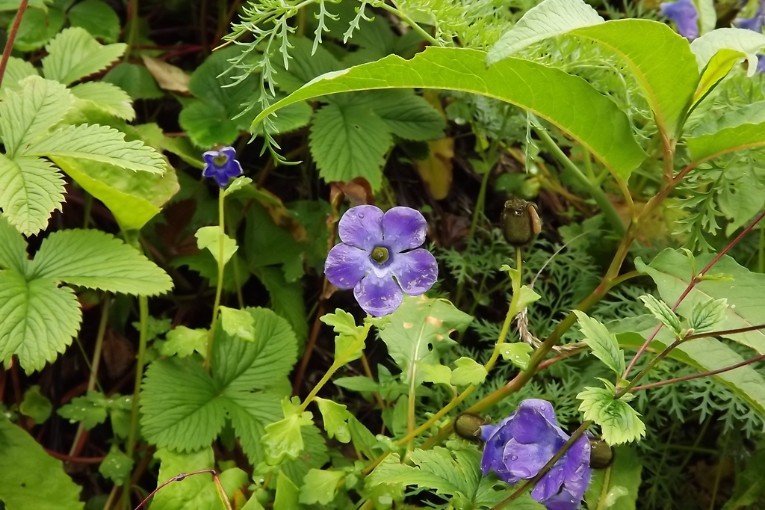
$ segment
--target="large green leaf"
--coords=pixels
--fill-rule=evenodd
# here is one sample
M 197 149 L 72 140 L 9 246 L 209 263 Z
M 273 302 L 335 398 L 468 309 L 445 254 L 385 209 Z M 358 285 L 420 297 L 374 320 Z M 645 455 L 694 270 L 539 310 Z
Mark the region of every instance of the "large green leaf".
M 561 71 L 521 59 L 506 59 L 489 68 L 485 66 L 486 53 L 472 49 L 431 47 L 409 60 L 392 55 L 378 61 L 323 75 L 313 80 L 260 113 L 253 122 L 253 131 L 267 115 L 290 104 L 327 95 L 354 91 L 403 88 L 425 88 L 455 90 L 480 94 L 508 102 L 529 110 L 559 127 L 584 146 L 618 176 L 626 177 L 644 160 L 645 154 L 635 140 L 627 117 L 610 99 L 602 95 L 583 80 Z
M 765 121 L 757 123 L 746 123 L 733 127 L 724 128 L 714 133 L 691 137 L 687 138 L 686 142 L 694 164 L 698 164 L 718 157 L 728 153 L 765 147 Z
M 116 42 L 119 36 L 121 30 L 119 17 L 111 6 L 102 0 L 85 0 L 76 4 L 69 9 L 67 13 L 71 25 L 81 27 L 87 30 L 90 34 L 107 42 Z
M 158 360 L 149 367 L 144 381 L 141 401 L 142 429 L 149 441 L 161 447 L 183 452 L 190 452 L 209 446 L 229 418 L 241 442 L 243 449 L 254 465 L 264 457 L 259 438 L 264 434 L 264 426 L 281 418 L 279 403 L 280 393 L 289 387 L 283 384 L 297 357 L 297 342 L 287 322 L 267 309 L 246 309 L 254 318 L 253 341 L 247 341 L 229 336 L 219 327 L 214 343 L 211 373 L 207 373 L 197 361 L 193 358 Z
M 0 478 L 0 501 L 6 510 L 81 510 L 84 506 L 79 499 L 80 488 L 66 475 L 61 462 L 49 456 L 37 442 L 37 441 L 22 429 L 8 421 L 5 417 L 0 417 L 0 470 L 3 474 Z
M 52 211 L 61 209 L 61 205 L 64 201 L 65 183 L 62 175 L 49 161 L 35 157 L 21 156 L 11 159 L 0 153 L 0 206 L 9 221 L 22 233 L 28 235 L 35 234 L 46 227 Z
M 12 158 L 16 152 L 45 135 L 52 126 L 61 121 L 72 105 L 73 99 L 69 91 L 62 85 L 53 81 L 43 79 L 38 76 L 30 76 L 21 81 L 19 85 L 19 90 L 7 90 L 0 103 L 0 137 L 4 143 L 6 154 Z
M 169 291 L 172 287 L 172 281 L 166 273 L 137 250 L 109 234 L 96 230 L 62 230 L 53 233 L 45 239 L 30 266 L 28 273 L 30 278 L 48 279 L 73 285 L 113 292 L 147 296 L 160 294 Z
M 91 195 L 105 204 L 112 213 L 123 230 L 140 230 L 144 225 L 161 211 L 162 206 L 170 200 L 179 190 L 178 178 L 174 169 L 167 165 L 162 175 L 145 172 L 128 172 L 110 165 L 84 161 L 75 158 L 53 157 L 53 161 Z
M 81 313 L 77 299 L 71 289 L 59 288 L 54 279 L 38 279 L 28 280 L 13 270 L 2 270 L 0 274 L 0 315 L 3 319 L 0 323 L 0 360 L 7 363 L 11 356 L 16 354 L 22 367 L 28 372 L 41 369 L 46 363 L 54 360 L 58 354 L 64 351 L 78 331 L 81 319 Z
M 125 52 L 127 45 L 123 43 L 102 45 L 85 29 L 78 27 L 71 27 L 59 33 L 46 47 L 48 54 L 42 61 L 43 74 L 46 78 L 55 80 L 67 85 L 82 78 L 102 70 L 115 61 Z
M 676 312 L 685 317 L 690 317 L 693 309 L 697 306 L 715 299 L 727 299 L 728 306 L 725 310 L 724 318 L 714 328 L 718 330 L 725 330 L 749 327 L 765 323 L 765 274 L 750 272 L 729 256 L 723 256 L 710 272 L 721 277 L 706 278 L 697 284 L 679 305 Z M 636 263 L 637 269 L 650 276 L 656 284 L 663 301 L 673 304 L 688 286 L 691 277 L 712 259 L 713 253 L 696 257 L 694 266 L 684 253 L 670 249 L 665 249 L 648 265 L 638 259 Z M 749 347 L 761 354 L 765 353 L 765 333 L 761 329 L 747 332 L 723 335 L 724 337 Z M 686 345 L 694 345 L 694 341 Z
M 164 172 L 166 163 L 162 155 L 150 147 L 137 140 L 125 141 L 125 135 L 115 129 L 106 126 L 82 124 L 77 126 L 70 125 L 61 127 L 53 131 L 46 137 L 36 142 L 24 149 L 24 155 L 45 156 L 51 158 L 66 157 L 107 164 L 123 169 L 160 174 Z
M 127 120 L 134 120 L 135 114 L 130 96 L 123 90 L 117 86 L 107 82 L 87 82 L 75 86 L 71 88 L 71 93 L 82 103 L 110 115 Z
M 26 250 L 26 244 L 23 238 L 13 226 L 8 221 L 4 215 L 0 215 L 0 269 L 12 269 L 20 273 L 24 273 L 27 259 Z

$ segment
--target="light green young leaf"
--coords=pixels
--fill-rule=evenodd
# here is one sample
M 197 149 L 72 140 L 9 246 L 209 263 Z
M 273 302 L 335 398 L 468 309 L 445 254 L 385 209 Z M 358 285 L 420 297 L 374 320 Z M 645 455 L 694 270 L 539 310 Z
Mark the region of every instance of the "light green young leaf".
M 604 363 L 620 378 L 625 369 L 625 365 L 624 352 L 620 349 L 616 338 L 603 324 L 580 311 L 574 310 L 578 320 L 581 332 L 584 336 L 584 340 L 591 349 L 593 354 Z
M 57 413 L 71 423 L 81 422 L 86 429 L 91 429 L 97 425 L 105 422 L 108 416 L 112 415 L 112 425 L 114 428 L 114 420 L 115 412 L 125 411 L 129 411 L 132 405 L 132 397 L 117 396 L 111 397 L 107 397 L 102 393 L 96 391 L 92 391 L 83 396 L 76 397 L 67 404 L 58 409 Z
M 423 383 L 425 374 L 420 370 L 427 365 L 431 368 L 441 366 L 441 355 L 456 343 L 448 337 L 454 331 L 463 331 L 472 322 L 472 317 L 455 308 L 450 302 L 440 299 L 431 299 L 424 296 L 405 297 L 402 304 L 389 318 L 389 322 L 380 328 L 380 336 L 387 346 L 390 355 L 402 371 L 402 380 L 415 386 Z
M 120 485 L 126 482 L 129 478 L 132 472 L 134 461 L 115 445 L 110 450 L 99 466 L 98 471 L 102 476 L 116 484 Z
M 60 172 L 47 161 L 39 158 L 22 156 L 18 156 L 13 160 L 0 153 L 0 206 L 9 222 L 17 228 L 19 232 L 28 235 L 36 234 L 47 226 L 50 215 L 55 210 L 60 210 L 64 200 L 65 182 Z
M 299 502 L 303 504 L 311 505 L 315 504 L 328 505 L 334 500 L 338 487 L 345 477 L 345 473 L 341 471 L 311 469 L 305 477 L 300 488 L 300 493 Z
M 164 293 L 172 289 L 172 281 L 166 273 L 137 250 L 109 234 L 95 230 L 65 230 L 55 232 L 45 239 L 30 265 L 29 277 L 54 280 L 72 285 L 103 290 L 110 292 L 152 296 Z
M 190 356 L 195 352 L 204 357 L 206 353 L 209 331 L 205 329 L 191 329 L 181 325 L 168 332 L 166 336 L 166 341 L 160 344 L 159 351 L 162 356 L 175 356 L 182 358 Z
M 27 373 L 42 369 L 47 362 L 51 362 L 66 349 L 79 329 L 81 313 L 77 299 L 71 289 L 58 287 L 56 281 L 46 278 L 28 279 L 12 270 L 2 270 L 0 274 L 0 308 L 5 315 L 0 323 L 0 360 L 7 362 L 13 354 L 17 355 L 21 366 Z
M 336 181 L 347 182 L 357 177 L 364 177 L 375 190 L 380 188 L 382 181 L 381 169 L 384 163 L 386 154 L 393 145 L 393 139 L 386 123 L 366 107 L 350 103 L 344 104 L 332 103 L 323 107 L 315 113 L 312 121 L 309 142 L 311 153 L 319 169 L 321 177 L 328 182 Z
M 299 488 L 283 471 L 279 471 L 276 482 L 276 491 L 273 507 L 276 509 L 288 509 L 299 508 Z
M 312 425 L 312 413 L 305 411 L 301 411 L 300 406 L 292 403 L 286 398 L 282 400 L 283 419 L 266 425 L 265 433 L 261 439 L 265 449 L 267 463 L 271 465 L 277 465 L 289 459 L 296 459 L 305 447 L 301 431 L 302 427 Z
M 614 387 L 608 383 L 606 388 L 592 387 L 587 387 L 575 397 L 582 402 L 578 409 L 584 413 L 584 419 L 593 421 L 601 427 L 603 439 L 611 446 L 627 443 L 638 440 L 645 435 L 645 426 L 640 418 L 640 414 L 624 400 L 632 397 L 629 393 L 618 399 L 614 399 Z
M 527 370 L 530 359 L 530 354 L 533 349 L 531 345 L 523 342 L 516 342 L 512 343 L 503 343 L 498 346 L 500 354 L 504 360 L 509 360 L 514 365 L 523 370 Z
M 144 225 L 161 211 L 161 207 L 175 195 L 180 188 L 175 170 L 167 165 L 163 174 L 151 174 L 147 172 L 128 172 L 110 165 L 81 160 L 77 158 L 53 157 L 53 162 L 77 182 L 81 187 L 108 207 L 123 230 L 140 230 Z
M 6 156 L 13 159 L 18 151 L 23 151 L 28 146 L 46 135 L 50 128 L 61 121 L 73 104 L 73 97 L 64 85 L 50 80 L 46 80 L 35 75 L 24 79 L 19 84 L 19 90 L 6 90 L 0 105 L 0 137 L 4 143 Z
M 602 95 L 580 78 L 529 61 L 511 58 L 501 61 L 487 69 L 485 65 L 486 53 L 471 49 L 430 47 L 410 60 L 391 55 L 378 61 L 327 74 L 313 80 L 289 96 L 277 102 L 259 114 L 253 122 L 252 131 L 268 115 L 290 104 L 331 94 L 356 91 L 403 88 L 425 88 L 454 90 L 484 95 L 517 105 L 553 123 L 580 143 L 618 176 L 627 177 L 646 156 L 635 140 L 627 118 L 610 99 Z M 545 94 L 537 93 L 544 88 Z
M 196 235 L 198 248 L 201 250 L 207 249 L 219 264 L 227 264 L 238 249 L 237 242 L 222 231 L 220 226 L 207 226 L 197 230 Z M 221 256 L 221 249 L 220 247 L 221 237 L 223 241 L 222 259 Z
M 702 70 L 697 87 L 692 100 L 691 110 L 697 106 L 707 95 L 707 94 L 717 86 L 739 62 L 746 58 L 746 54 L 739 51 L 727 49 L 718 50 Z
M 745 54 L 748 64 L 748 76 L 753 76 L 756 71 L 758 63 L 757 53 L 765 47 L 765 35 L 752 30 L 736 28 L 720 28 L 707 33 L 696 39 L 689 45 L 695 55 L 699 69 L 705 68 L 712 58 L 721 50 L 733 50 Z
M 461 357 L 455 361 L 456 368 L 451 373 L 451 384 L 455 386 L 480 385 L 485 380 L 487 373 L 483 365 L 478 363 L 471 358 Z
M 667 304 L 657 299 L 653 295 L 648 294 L 640 296 L 640 299 L 644 305 L 650 312 L 676 335 L 680 335 L 682 330 L 680 320 L 677 316 Z
M 11 269 L 19 273 L 24 273 L 27 263 L 26 244 L 23 237 L 19 233 L 8 221 L 4 215 L 0 214 L 0 269 Z
M 592 478 L 585 495 L 585 499 L 588 508 L 602 510 L 635 510 L 641 479 L 642 463 L 632 447 L 619 447 L 615 449 L 613 463 L 605 469 L 592 470 Z
M 704 302 L 697 302 L 691 311 L 689 322 L 689 326 L 697 332 L 705 331 L 710 329 L 725 318 L 728 305 L 727 298 L 720 298 L 711 300 Z
M 39 76 L 37 70 L 32 63 L 26 61 L 20 58 L 10 57 L 8 60 L 6 69 L 0 89 L 4 91 L 8 89 L 18 90 L 20 81 L 30 76 Z
M 129 121 L 135 119 L 135 113 L 130 96 L 120 88 L 108 82 L 90 82 L 77 85 L 70 89 L 71 93 L 81 102 L 98 110 L 112 116 Z
M 19 427 L 11 423 L 4 417 L 0 417 L 0 442 L 3 446 L 3 453 L 0 457 L 0 471 L 3 475 L 0 479 L 0 498 L 6 510 L 81 510 L 85 507 L 80 501 L 80 487 L 66 475 L 61 462 L 49 456 L 36 440 Z
M 731 277 L 726 279 L 704 279 L 695 285 L 689 294 L 685 297 L 676 310 L 679 315 L 687 318 L 691 317 L 693 309 L 700 304 L 711 300 L 726 298 L 729 306 L 725 310 L 724 318 L 714 328 L 721 330 L 725 330 L 749 327 L 765 323 L 765 295 L 762 291 L 765 286 L 765 274 L 751 272 L 726 255 L 716 264 L 710 274 L 725 274 Z M 684 252 L 667 249 L 658 254 L 649 265 L 637 258 L 636 268 L 653 279 L 657 286 L 660 295 L 665 302 L 674 303 L 687 287 L 693 274 L 708 263 L 714 255 L 710 254 L 701 255 L 693 261 L 688 259 Z M 765 354 L 765 333 L 761 329 L 748 332 L 722 335 L 724 337 L 749 347 L 761 354 Z M 695 339 L 690 345 L 699 341 Z
M 212 509 L 221 505 L 214 481 L 210 475 L 197 475 L 188 477 L 180 482 L 171 484 L 159 491 L 152 501 L 150 509 L 157 510 Z M 214 456 L 212 448 L 206 448 L 197 452 L 186 454 L 178 453 L 165 449 L 158 450 L 155 455 L 161 462 L 157 481 L 158 485 L 179 474 L 204 469 L 212 469 L 216 467 Z M 243 489 L 247 485 L 248 479 L 247 473 L 241 469 L 236 467 L 223 470 L 219 476 L 225 492 L 228 497 L 233 497 L 235 491 Z
M 119 58 L 125 51 L 128 45 L 121 43 L 102 45 L 85 29 L 78 27 L 71 27 L 59 33 L 46 47 L 48 54 L 42 61 L 43 74 L 49 79 L 55 80 L 67 85 L 104 69 Z
M 352 315 L 340 309 L 336 309 L 334 313 L 326 314 L 319 319 L 323 322 L 333 327 L 334 332 L 336 333 L 334 363 L 338 365 L 344 365 L 361 357 L 363 352 L 367 335 L 371 326 L 370 322 L 366 322 L 361 326 L 357 326 Z
M 518 306 L 518 310 L 523 310 L 533 303 L 541 299 L 541 296 L 535 292 L 532 288 L 527 285 L 522 285 L 519 290 Z
M 19 407 L 19 411 L 26 416 L 30 417 L 35 423 L 40 424 L 44 422 L 49 418 L 52 411 L 52 405 L 48 398 L 41 394 L 39 385 L 33 385 L 25 391 L 23 399 Z
M 49 157 L 50 158 L 65 157 L 106 164 L 128 170 L 146 172 L 154 174 L 162 174 L 166 167 L 166 162 L 159 152 L 137 140 L 127 142 L 124 138 L 124 134 L 116 130 L 105 126 L 83 124 L 74 126 L 64 126 L 55 130 L 44 138 L 39 140 L 23 150 L 24 155 Z
M 220 315 L 221 325 L 223 329 L 229 336 L 246 341 L 254 341 L 255 320 L 252 314 L 246 310 L 229 308 L 230 307 L 220 306 Z
M 336 437 L 340 443 L 348 443 L 351 439 L 351 434 L 348 422 L 353 416 L 347 409 L 345 405 L 335 403 L 334 401 L 317 397 L 316 401 L 323 418 L 324 428 L 330 438 Z
M 589 5 L 582 0 L 545 0 L 528 10 L 512 28 L 503 34 L 499 41 L 492 46 L 487 55 L 487 61 L 489 65 L 493 64 L 535 43 L 555 36 L 564 34 L 574 29 L 599 24 L 604 22 L 603 18 Z

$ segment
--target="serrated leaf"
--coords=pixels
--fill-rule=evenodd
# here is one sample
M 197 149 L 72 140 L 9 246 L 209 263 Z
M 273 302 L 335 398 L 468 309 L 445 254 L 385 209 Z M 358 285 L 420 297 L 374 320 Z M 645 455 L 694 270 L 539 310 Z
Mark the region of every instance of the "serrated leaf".
M 296 459 L 305 446 L 301 430 L 304 426 L 313 425 L 311 413 L 305 411 L 285 398 L 282 402 L 282 408 L 284 415 L 283 419 L 267 425 L 262 440 L 266 454 L 266 462 L 270 465 L 277 465 L 289 459 Z
M 689 326 L 698 332 L 704 331 L 710 329 L 725 318 L 726 313 L 728 306 L 726 297 L 702 302 L 696 303 L 691 311 L 689 322 Z
M 513 27 L 502 35 L 500 39 L 492 46 L 487 56 L 487 62 L 491 65 L 535 43 L 557 35 L 563 34 L 577 28 L 603 23 L 603 18 L 591 6 L 580 0 L 546 0 L 529 9 Z
M 527 369 L 530 358 L 530 354 L 533 349 L 531 345 L 523 342 L 516 342 L 512 343 L 504 343 L 498 345 L 499 352 L 503 359 L 508 360 L 514 365 L 523 370 Z
M 105 2 L 101 0 L 85 0 L 76 4 L 69 9 L 67 13 L 71 25 L 81 27 L 85 29 L 91 34 L 107 42 L 116 42 L 119 37 L 120 31 L 120 21 L 118 16 L 114 10 Z
M 587 387 L 575 397 L 582 402 L 578 409 L 584 413 L 584 418 L 600 425 L 603 439 L 610 445 L 618 445 L 638 440 L 645 435 L 645 426 L 640 418 L 640 414 L 623 399 L 630 398 L 630 393 L 619 399 L 614 399 L 614 390 L 612 386 L 608 388 Z
M 639 297 L 640 299 L 649 311 L 676 335 L 681 334 L 681 327 L 680 320 L 677 316 L 667 304 L 657 299 L 653 295 L 647 294 Z
M 11 269 L 23 274 L 25 270 L 27 262 L 26 245 L 24 239 L 14 227 L 9 223 L 4 215 L 0 214 L 0 269 Z
M 585 500 L 589 508 L 600 510 L 635 510 L 641 479 L 642 464 L 634 450 L 629 447 L 619 447 L 615 449 L 613 463 L 604 469 L 597 469 L 592 471 L 592 478 L 585 495 Z
M 676 309 L 677 313 L 686 318 L 690 317 L 695 306 L 712 300 L 726 298 L 729 306 L 725 310 L 725 316 L 715 327 L 724 330 L 750 327 L 765 323 L 765 295 L 762 291 L 765 286 L 765 274 L 751 272 L 726 255 L 721 258 L 708 275 L 721 274 L 730 275 L 727 279 L 713 278 L 706 278 L 697 283 Z M 701 255 L 693 261 L 688 259 L 684 252 L 667 249 L 658 254 L 649 265 L 637 258 L 636 268 L 653 279 L 657 286 L 660 295 L 665 302 L 674 303 L 687 287 L 693 274 L 708 263 L 714 255 L 710 254 Z M 761 354 L 765 354 L 765 333 L 761 329 L 748 332 L 724 335 L 724 337 L 752 348 Z
M 76 397 L 67 404 L 58 409 L 58 414 L 72 423 L 81 422 L 86 429 L 91 429 L 97 425 L 106 421 L 110 405 L 109 401 L 101 392 L 90 392 L 83 396 Z
M 478 363 L 471 358 L 461 357 L 454 361 L 456 368 L 451 373 L 451 384 L 456 386 L 481 385 L 487 376 L 487 372 L 483 365 Z
M 113 446 L 101 462 L 99 466 L 98 471 L 102 476 L 118 485 L 125 483 L 129 478 L 132 472 L 134 461 L 121 450 L 117 447 Z
M 334 401 L 317 397 L 316 401 L 322 416 L 325 431 L 330 438 L 335 438 L 342 443 L 348 443 L 351 439 L 351 434 L 348 422 L 353 416 L 347 409 L 345 405 L 336 403 Z
M 60 210 L 64 200 L 65 182 L 59 171 L 47 161 L 39 158 L 23 156 L 18 156 L 14 159 L 10 159 L 0 153 L 0 205 L 7 219 L 22 233 L 26 235 L 33 235 L 46 227 L 51 214 L 55 210 Z
M 30 417 L 35 423 L 40 424 L 46 421 L 52 412 L 52 405 L 48 398 L 41 394 L 39 385 L 33 385 L 25 391 L 23 399 L 19 407 L 19 411 L 26 416 Z
M 198 229 L 195 235 L 197 239 L 197 245 L 200 250 L 208 250 L 212 255 L 218 264 L 226 265 L 234 255 L 238 249 L 236 241 L 223 232 L 219 226 L 209 226 Z
M 376 191 L 382 184 L 382 167 L 385 161 L 385 156 L 393 144 L 393 139 L 386 123 L 367 107 L 351 103 L 345 104 L 330 103 L 318 110 L 314 115 L 311 127 L 309 142 L 311 153 L 318 167 L 321 177 L 328 182 L 337 181 L 348 182 L 357 177 L 364 177 Z
M 139 230 L 161 211 L 162 206 L 176 194 L 180 188 L 175 170 L 167 165 L 163 174 L 143 172 L 128 172 L 110 165 L 85 161 L 74 158 L 54 157 L 53 161 L 85 190 L 108 207 L 123 230 Z
M 4 143 L 6 154 L 9 158 L 13 158 L 18 151 L 23 151 L 29 145 L 46 135 L 50 128 L 61 121 L 73 104 L 73 98 L 64 85 L 50 80 L 46 80 L 37 76 L 31 76 L 19 82 L 19 90 L 7 90 L 0 104 L 0 137 Z
M 71 27 L 59 33 L 46 47 L 48 54 L 42 61 L 42 67 L 45 77 L 68 85 L 84 77 L 88 76 L 104 69 L 119 58 L 125 51 L 128 45 L 121 43 L 102 45 L 84 29 L 79 27 Z
M 165 171 L 166 163 L 164 159 L 157 151 L 137 140 L 128 142 L 124 140 L 125 135 L 115 129 L 104 126 L 82 124 L 75 126 L 64 126 L 55 130 L 46 137 L 34 143 L 23 151 L 24 155 L 44 156 L 51 158 L 63 157 L 103 163 L 127 170 L 147 172 L 154 174 L 161 174 Z
M 765 46 L 765 35 L 752 30 L 736 28 L 720 28 L 707 33 L 696 39 L 689 45 L 695 55 L 699 69 L 703 69 L 720 50 L 732 50 L 745 54 L 748 64 L 748 76 L 753 76 L 757 69 L 758 61 L 757 55 Z
M 160 360 L 151 364 L 144 379 L 141 400 L 141 428 L 148 440 L 157 446 L 183 452 L 194 451 L 208 446 L 216 437 L 229 417 L 243 448 L 254 465 L 263 460 L 263 451 L 258 439 L 263 435 L 265 425 L 280 419 L 278 392 L 297 358 L 296 340 L 286 321 L 268 309 L 247 309 L 255 321 L 254 341 L 243 341 L 229 336 L 220 327 L 215 334 L 210 375 L 193 358 Z
M 580 311 L 574 310 L 578 320 L 581 332 L 584 336 L 584 340 L 591 349 L 593 354 L 605 364 L 620 378 L 625 369 L 625 365 L 624 352 L 619 348 L 617 339 L 603 324 Z
M 402 304 L 389 318 L 389 322 L 380 328 L 380 337 L 386 344 L 390 355 L 402 371 L 402 380 L 416 386 L 422 383 L 425 375 L 421 369 L 425 366 L 441 366 L 441 355 L 456 343 L 448 336 L 454 331 L 463 331 L 472 322 L 472 317 L 455 308 L 449 301 L 418 296 L 420 297 L 405 297 Z M 450 381 L 450 373 L 445 381 Z
M 0 417 L 0 442 L 3 446 L 3 454 L 0 458 L 0 471 L 4 474 L 0 479 L 0 498 L 6 510 L 82 510 L 85 506 L 79 501 L 80 489 L 66 474 L 61 462 L 49 456 L 36 440 L 19 427 L 11 423 L 4 417 Z
M 430 47 L 410 60 L 391 55 L 378 61 L 327 74 L 313 80 L 287 97 L 277 102 L 259 114 L 253 122 L 254 128 L 268 115 L 287 105 L 331 94 L 356 91 L 401 88 L 425 88 L 454 90 L 485 95 L 528 109 L 536 115 L 553 123 L 580 143 L 617 175 L 625 177 L 644 160 L 645 155 L 635 140 L 628 120 L 615 104 L 578 77 L 525 60 L 511 58 L 501 61 L 487 69 L 485 65 L 486 53 L 477 50 L 458 48 Z
M 220 309 L 220 315 L 221 325 L 223 329 L 229 336 L 247 341 L 254 341 L 255 318 L 247 310 L 237 309 L 221 306 Z
M 30 266 L 29 277 L 48 279 L 73 285 L 119 293 L 150 296 L 164 293 L 172 289 L 172 281 L 166 273 L 134 248 L 109 234 L 95 230 L 64 230 L 52 233 L 42 244 Z
M 433 140 L 443 136 L 446 123 L 442 114 L 437 110 L 424 98 L 409 91 L 397 90 L 381 91 L 369 93 L 373 111 L 387 124 L 389 131 L 399 138 L 407 140 L 422 141 Z
M 20 81 L 30 76 L 39 76 L 37 70 L 32 63 L 26 61 L 20 58 L 10 57 L 8 60 L 0 91 L 8 89 L 18 90 Z
M 7 363 L 11 355 L 17 355 L 21 366 L 27 373 L 42 369 L 47 362 L 51 362 L 66 349 L 79 329 L 82 315 L 75 295 L 69 288 L 60 288 L 53 279 L 36 279 L 28 280 L 13 270 L 0 271 L 0 313 L 4 319 L 0 323 L 0 359 Z
M 182 358 L 190 356 L 195 352 L 204 357 L 206 353 L 209 331 L 205 329 L 192 329 L 185 326 L 178 326 L 167 333 L 166 337 L 166 341 L 160 344 L 159 349 L 160 354 L 164 356 L 175 356 Z
M 311 469 L 306 475 L 300 488 L 299 502 L 305 504 L 314 504 L 327 505 L 333 501 L 336 495 L 338 487 L 345 477 L 345 473 L 341 471 Z
M 334 313 L 326 314 L 320 318 L 322 322 L 333 327 L 334 332 L 336 333 L 335 344 L 334 363 L 338 365 L 344 365 L 361 357 L 364 349 L 366 339 L 371 325 L 368 322 L 361 326 L 356 325 L 354 317 L 350 314 L 341 309 L 336 309 Z
M 150 508 L 156 510 L 210 509 L 221 506 L 216 487 L 211 475 L 200 474 L 188 477 L 180 482 L 170 484 L 157 493 L 153 499 Z M 188 454 L 182 454 L 163 449 L 158 450 L 154 456 L 161 461 L 157 481 L 158 485 L 181 473 L 186 473 L 199 470 L 217 468 L 212 448 L 206 448 L 197 452 Z M 242 489 L 246 486 L 248 478 L 246 473 L 238 467 L 233 467 L 222 471 L 219 476 L 225 493 L 228 497 L 232 497 L 236 491 Z
M 134 120 L 135 114 L 130 96 L 123 90 L 115 85 L 107 82 L 89 82 L 76 85 L 70 89 L 71 93 L 78 99 L 84 103 L 105 113 L 126 120 Z

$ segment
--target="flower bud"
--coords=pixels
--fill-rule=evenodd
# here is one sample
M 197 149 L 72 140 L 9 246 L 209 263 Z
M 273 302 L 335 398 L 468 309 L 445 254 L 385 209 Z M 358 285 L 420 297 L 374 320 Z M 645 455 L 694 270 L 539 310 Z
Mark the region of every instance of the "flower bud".
M 503 234 L 508 243 L 517 247 L 521 247 L 530 243 L 541 230 L 541 220 L 534 204 L 519 198 L 511 198 L 505 202 L 504 208 L 501 217 L 501 221 Z
M 590 467 L 596 469 L 603 469 L 607 467 L 612 463 L 614 455 L 613 448 L 604 441 L 600 439 L 592 439 L 591 437 L 590 442 L 591 451 L 590 456 Z
M 479 441 L 481 436 L 481 426 L 485 425 L 486 421 L 481 417 L 477 415 L 468 413 L 464 413 L 459 415 L 458 415 L 455 421 L 454 428 L 455 432 L 462 438 L 475 441 Z

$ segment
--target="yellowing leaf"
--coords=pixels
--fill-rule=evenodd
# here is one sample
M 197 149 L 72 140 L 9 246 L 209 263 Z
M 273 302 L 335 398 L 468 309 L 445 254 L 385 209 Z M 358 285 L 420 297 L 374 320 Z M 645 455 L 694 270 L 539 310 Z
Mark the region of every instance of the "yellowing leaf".
M 427 159 L 415 161 L 415 167 L 418 173 L 424 182 L 427 189 L 430 194 L 434 199 L 439 200 L 446 198 L 450 190 L 453 176 L 454 139 L 450 137 L 446 137 L 438 140 L 427 142 L 430 150 L 429 155 Z

